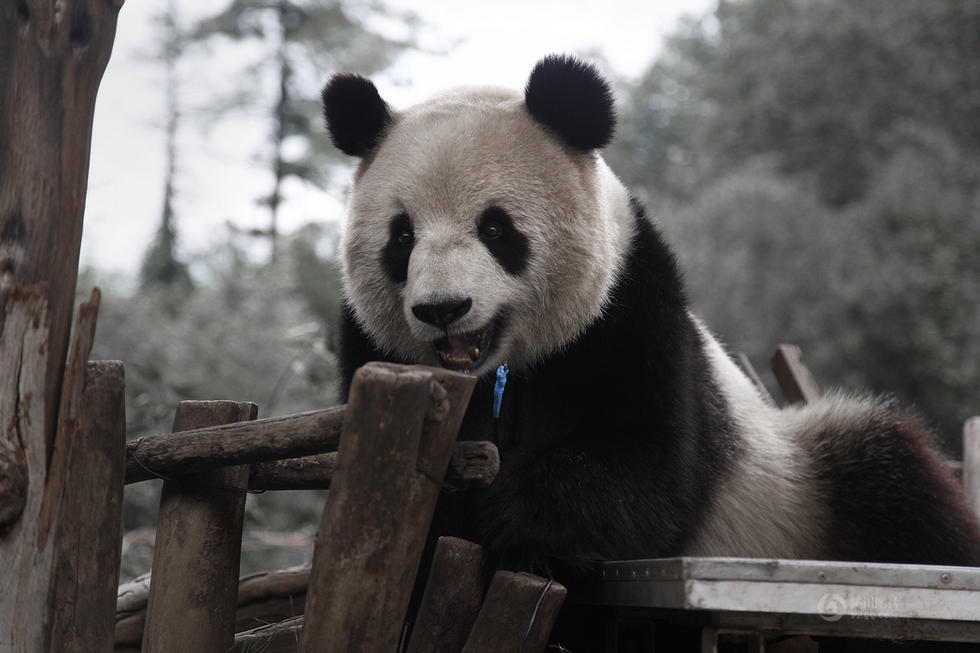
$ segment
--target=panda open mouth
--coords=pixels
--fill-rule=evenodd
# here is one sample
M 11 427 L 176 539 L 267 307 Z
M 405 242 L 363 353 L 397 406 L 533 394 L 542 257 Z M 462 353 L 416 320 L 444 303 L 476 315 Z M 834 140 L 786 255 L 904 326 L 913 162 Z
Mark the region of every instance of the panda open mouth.
M 492 324 L 480 330 L 467 333 L 455 334 L 448 334 L 444 337 L 437 339 L 433 344 L 444 368 L 459 371 L 468 371 L 474 369 L 486 360 L 491 347 L 493 329 Z

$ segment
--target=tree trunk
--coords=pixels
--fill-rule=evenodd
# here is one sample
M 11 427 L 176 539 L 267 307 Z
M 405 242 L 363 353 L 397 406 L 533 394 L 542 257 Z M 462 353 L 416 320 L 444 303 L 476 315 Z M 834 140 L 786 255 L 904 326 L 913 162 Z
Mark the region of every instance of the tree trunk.
M 56 603 L 75 600 L 59 567 L 67 558 L 72 525 L 58 522 L 76 506 L 66 485 L 86 476 L 81 465 L 88 455 L 79 447 L 104 447 L 105 455 L 113 456 L 115 430 L 91 434 L 95 441 L 80 443 L 79 428 L 88 418 L 82 405 L 88 349 L 94 329 L 94 313 L 78 339 L 70 371 L 65 373 L 87 181 L 90 140 L 96 93 L 112 47 L 121 0 L 10 0 L 0 3 L 0 417 L 0 588 L 0 651 L 74 650 L 59 631 L 67 606 Z M 95 521 L 111 514 L 86 516 Z

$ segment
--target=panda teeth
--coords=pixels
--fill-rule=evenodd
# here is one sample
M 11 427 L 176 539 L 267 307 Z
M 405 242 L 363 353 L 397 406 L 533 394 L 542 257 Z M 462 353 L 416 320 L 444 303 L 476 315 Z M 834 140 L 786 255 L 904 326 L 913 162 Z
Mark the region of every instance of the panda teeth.
M 468 356 L 473 363 L 479 360 L 481 352 L 479 348 L 475 346 L 470 346 L 467 351 Z

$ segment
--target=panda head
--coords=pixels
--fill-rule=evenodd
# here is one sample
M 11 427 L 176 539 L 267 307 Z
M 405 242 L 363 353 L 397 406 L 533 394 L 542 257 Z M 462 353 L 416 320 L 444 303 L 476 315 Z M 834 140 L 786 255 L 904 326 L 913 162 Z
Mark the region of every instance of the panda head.
M 524 94 L 498 88 L 459 88 L 402 111 L 391 109 L 368 79 L 354 75 L 335 75 L 323 90 L 324 113 L 331 138 L 339 149 L 361 159 L 350 194 L 344 245 L 345 292 L 357 321 L 378 347 L 404 360 L 482 374 L 505 362 L 518 371 L 568 345 L 601 314 L 628 245 L 632 224 L 628 193 L 605 165 L 597 151 L 611 140 L 615 119 L 611 90 L 593 67 L 570 57 L 552 56 L 541 60 L 531 72 Z

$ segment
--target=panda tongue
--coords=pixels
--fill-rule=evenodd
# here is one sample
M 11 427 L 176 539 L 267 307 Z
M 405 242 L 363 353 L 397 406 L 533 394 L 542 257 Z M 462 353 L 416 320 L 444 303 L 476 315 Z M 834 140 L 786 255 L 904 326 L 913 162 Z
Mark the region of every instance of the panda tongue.
M 479 344 L 480 344 L 481 335 L 478 331 L 477 333 L 461 334 L 447 334 L 447 340 L 449 345 L 447 354 L 454 359 L 459 360 L 468 359 L 473 362 L 477 361 L 480 356 Z

